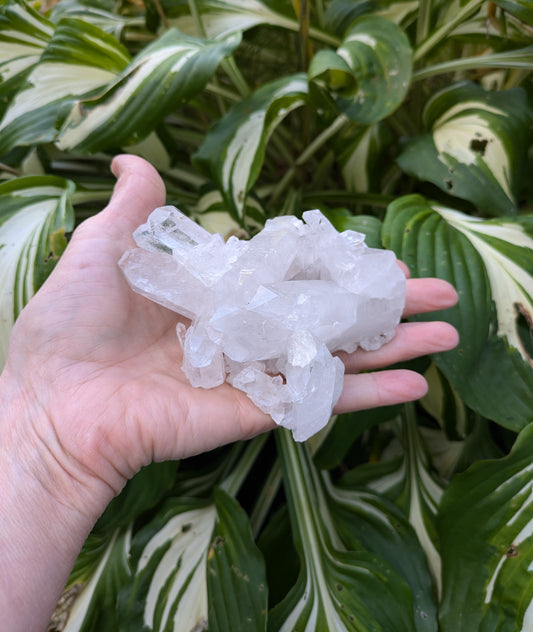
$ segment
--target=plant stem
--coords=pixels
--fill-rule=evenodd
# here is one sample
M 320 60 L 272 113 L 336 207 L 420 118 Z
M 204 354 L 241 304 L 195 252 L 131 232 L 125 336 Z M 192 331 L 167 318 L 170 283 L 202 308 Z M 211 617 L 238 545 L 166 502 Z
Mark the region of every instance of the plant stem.
M 468 17 L 475 13 L 483 3 L 484 0 L 471 0 L 463 7 L 447 22 L 439 28 L 415 49 L 413 56 L 413 61 L 417 62 L 426 55 L 436 46 L 442 42 L 451 31 L 452 31 Z
M 281 428 L 276 431 L 276 438 L 282 464 L 289 509 L 295 542 L 301 545 L 305 557 L 317 561 L 321 556 L 320 551 L 322 545 L 317 515 L 319 508 L 311 473 L 306 463 L 307 459 L 304 453 L 306 449 L 305 444 L 296 444 L 289 431 Z
M 315 0 L 315 7 L 317 22 L 320 28 L 324 29 L 325 25 L 324 8 L 323 4 L 323 0 Z
M 412 81 L 417 81 L 441 74 L 463 70 L 469 70 L 473 69 L 477 70 L 481 67 L 488 68 L 503 68 L 507 69 L 512 68 L 530 70 L 533 58 L 533 46 L 529 46 L 523 49 L 479 56 L 468 57 L 452 60 L 424 68 L 413 73 Z
M 206 37 L 206 32 L 202 21 L 200 15 L 197 10 L 195 0 L 188 0 L 188 4 L 190 13 L 194 20 L 198 33 L 199 37 Z
M 275 203 L 292 181 L 296 173 L 298 167 L 305 163 L 309 159 L 333 136 L 350 120 L 346 115 L 342 114 L 337 117 L 333 123 L 313 140 L 298 157 L 291 168 L 287 171 L 272 194 L 271 202 Z
M 250 516 L 251 529 L 255 539 L 257 537 L 262 527 L 274 500 L 280 488 L 282 477 L 281 464 L 277 459 L 273 465 L 265 482 L 258 496 Z
M 250 88 L 241 72 L 236 63 L 233 56 L 223 59 L 222 66 L 223 68 L 230 78 L 242 97 L 247 97 L 251 92 Z
M 230 495 L 235 497 L 254 463 L 269 434 L 265 433 L 249 441 L 244 452 L 240 458 L 236 466 L 226 478 L 221 482 L 220 487 Z
M 103 190 L 85 190 L 77 191 L 72 195 L 71 200 L 73 205 L 95 202 L 100 202 L 102 201 L 107 202 L 111 197 L 112 193 L 112 189 L 105 189 Z
M 420 0 L 419 4 L 416 34 L 416 41 L 418 45 L 428 38 L 430 30 L 430 21 L 432 10 L 432 0 Z

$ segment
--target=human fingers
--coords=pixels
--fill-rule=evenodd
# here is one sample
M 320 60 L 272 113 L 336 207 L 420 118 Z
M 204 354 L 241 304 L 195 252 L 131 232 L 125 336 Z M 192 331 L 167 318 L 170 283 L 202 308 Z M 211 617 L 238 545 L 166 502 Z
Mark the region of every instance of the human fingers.
M 423 323 L 401 323 L 398 327 L 394 338 L 378 350 L 369 352 L 360 349 L 351 354 L 342 352 L 338 354 L 345 365 L 347 373 L 354 373 L 381 368 L 395 363 L 409 360 L 417 357 L 449 350 L 454 348 L 459 343 L 459 337 L 456 329 L 448 323 L 437 321 Z
M 458 302 L 458 295 L 455 289 L 451 284 L 444 280 L 435 278 L 417 278 L 415 279 L 408 279 L 406 283 L 406 301 L 403 316 L 406 318 L 416 314 L 425 313 L 452 307 Z
M 132 236 L 135 229 L 144 222 L 152 210 L 164 204 L 166 195 L 164 183 L 158 173 L 151 164 L 139 157 L 131 155 L 120 155 L 114 158 L 111 168 L 113 173 L 117 178 L 112 197 L 105 209 L 82 225 L 86 231 L 93 231 L 98 234 L 104 233 L 120 256 L 125 249 L 135 246 Z
M 427 393 L 428 386 L 426 380 L 419 374 L 413 371 L 398 369 L 377 372 L 345 375 L 343 391 L 333 411 L 337 414 L 402 403 L 419 399 Z

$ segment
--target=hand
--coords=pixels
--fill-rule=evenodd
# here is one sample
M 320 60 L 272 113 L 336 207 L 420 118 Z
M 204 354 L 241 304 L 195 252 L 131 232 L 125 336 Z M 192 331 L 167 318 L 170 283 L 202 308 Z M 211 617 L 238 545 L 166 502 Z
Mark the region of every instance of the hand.
M 30 572 L 37 576 L 30 552 L 44 546 L 65 548 L 64 556 L 56 552 L 46 563 L 56 563 L 56 590 L 60 591 L 77 551 L 91 527 L 110 500 L 139 468 L 153 460 L 178 459 L 263 432 L 275 426 L 270 418 L 255 407 L 245 394 L 226 384 L 211 390 L 191 388 L 181 370 L 181 350 L 175 333 L 177 315 L 132 292 L 116 264 L 124 251 L 133 246 L 132 233 L 154 208 L 165 203 L 164 185 L 155 170 L 140 158 L 122 155 L 113 162 L 113 171 L 119 178 L 111 201 L 104 211 L 86 221 L 76 230 L 56 269 L 19 317 L 13 331 L 7 363 L 0 382 L 0 401 L 8 412 L 0 424 L 0 444 L 5 448 L 0 457 L 10 465 L 3 470 L 17 473 L 12 505 L 31 503 L 30 512 L 48 512 L 45 543 L 26 523 L 27 539 L 25 555 L 9 550 L 12 567 L 24 583 L 25 564 L 32 564 Z M 421 355 L 450 349 L 458 342 L 455 330 L 445 323 L 400 324 L 396 338 L 377 352 L 359 352 L 343 357 L 348 370 L 336 413 L 418 399 L 428 388 L 422 376 L 406 370 L 360 373 Z M 407 281 L 406 315 L 449 307 L 458 300 L 454 289 L 443 281 L 427 279 Z M 13 511 L 7 499 L 8 528 L 16 537 L 29 512 Z M 0 485 L 11 485 L 14 479 L 1 481 Z M 47 591 L 54 594 L 53 579 Z

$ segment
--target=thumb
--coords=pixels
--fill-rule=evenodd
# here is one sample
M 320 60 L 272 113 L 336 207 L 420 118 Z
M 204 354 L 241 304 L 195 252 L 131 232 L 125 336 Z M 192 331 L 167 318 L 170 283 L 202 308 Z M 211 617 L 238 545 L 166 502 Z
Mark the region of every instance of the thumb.
M 131 155 L 119 155 L 112 160 L 111 171 L 118 178 L 114 188 L 112 196 L 107 206 L 97 217 L 109 228 L 116 233 L 116 238 L 120 241 L 124 241 L 124 237 L 131 238 L 132 233 L 138 225 L 144 222 L 151 211 L 165 203 L 166 194 L 164 183 L 155 168 L 145 160 L 137 156 Z M 128 238 L 126 245 L 130 245 Z

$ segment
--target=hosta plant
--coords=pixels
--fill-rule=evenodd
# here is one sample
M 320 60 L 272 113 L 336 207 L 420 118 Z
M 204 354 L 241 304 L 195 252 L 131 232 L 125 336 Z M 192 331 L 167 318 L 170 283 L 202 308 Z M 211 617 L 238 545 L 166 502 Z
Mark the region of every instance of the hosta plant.
M 335 417 L 319 436 L 297 445 L 284 430 L 178 463 L 154 464 L 143 469 L 110 505 L 91 533 L 75 566 L 50 630 L 301 631 L 525 632 L 533 630 L 533 238 L 532 194 L 533 64 L 533 2 L 529 0 L 146 0 L 62 0 L 50 3 L 5 0 L 0 3 L 0 355 L 3 359 L 13 321 L 61 256 L 75 225 L 104 206 L 114 184 L 108 167 L 115 153 L 133 152 L 152 162 L 165 179 L 169 201 L 213 232 L 253 235 L 268 218 L 319 207 L 337 228 L 364 231 L 371 246 L 391 248 L 415 276 L 436 276 L 450 281 L 459 291 L 459 305 L 438 315 L 459 329 L 460 343 L 456 350 L 410 363 L 430 382 L 429 394 L 420 402 Z

